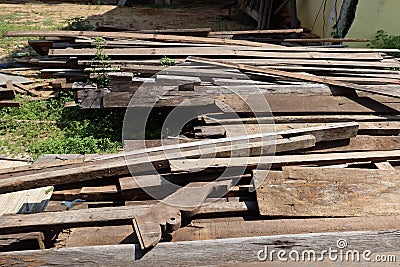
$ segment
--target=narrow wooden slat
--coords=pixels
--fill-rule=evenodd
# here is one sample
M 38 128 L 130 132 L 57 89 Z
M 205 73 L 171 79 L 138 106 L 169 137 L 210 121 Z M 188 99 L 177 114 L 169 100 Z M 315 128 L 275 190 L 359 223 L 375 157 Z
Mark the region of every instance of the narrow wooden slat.
M 93 37 L 116 38 L 123 38 L 138 39 L 147 40 L 180 42 L 214 44 L 225 45 L 241 45 L 259 47 L 271 47 L 280 48 L 281 46 L 248 41 L 236 40 L 232 40 L 213 38 L 196 37 L 188 36 L 169 35 L 155 34 L 135 33 L 129 32 L 105 32 L 83 31 L 24 31 L 14 32 L 10 31 L 3 34 L 3 36 L 14 37 L 20 36 L 31 37 L 82 37 Z
M 324 165 L 357 162 L 364 162 L 369 161 L 376 162 L 389 160 L 400 159 L 400 154 L 398 150 L 393 150 L 389 151 L 372 151 L 356 152 L 334 153 L 321 154 L 317 153 L 301 155 L 282 155 L 273 157 L 269 156 L 238 158 L 216 158 L 212 160 L 208 159 L 186 159 L 185 161 L 179 160 L 170 160 L 171 172 L 178 172 L 197 172 L 207 170 L 214 170 L 237 167 L 245 167 L 249 169 L 253 169 L 259 167 L 264 167 L 272 164 L 273 168 L 290 165 L 307 165 L 311 164 L 320 165 Z

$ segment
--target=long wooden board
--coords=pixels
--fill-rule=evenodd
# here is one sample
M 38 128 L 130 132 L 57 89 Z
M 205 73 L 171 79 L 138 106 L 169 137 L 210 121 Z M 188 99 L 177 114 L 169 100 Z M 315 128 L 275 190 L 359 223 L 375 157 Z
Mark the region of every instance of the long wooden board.
M 181 58 L 188 56 L 225 56 L 246 57 L 269 58 L 279 58 L 288 59 L 292 58 L 303 59 L 337 59 L 339 58 L 345 60 L 379 60 L 383 59 L 379 53 L 332 53 L 310 52 L 299 52 L 293 53 L 275 52 L 253 51 L 249 51 L 241 49 L 232 49 L 213 47 L 182 47 L 178 48 L 130 48 L 108 49 L 104 49 L 102 52 L 110 56 L 122 56 L 126 57 L 141 56 L 153 56 L 162 57 L 163 55 L 167 55 Z M 49 49 L 49 56 L 94 56 L 96 53 L 96 49 L 90 48 L 72 49 L 69 48 L 65 49 Z M 257 50 L 249 47 L 248 50 Z
M 367 161 L 377 162 L 389 160 L 400 159 L 400 150 L 392 150 L 390 151 L 373 151 L 353 152 L 331 153 L 323 154 L 317 153 L 313 153 L 301 155 L 282 155 L 273 157 L 269 156 L 238 158 L 216 158 L 212 160 L 208 159 L 187 159 L 183 161 L 181 160 L 170 160 L 171 172 L 182 172 L 183 169 L 186 172 L 197 172 L 207 170 L 221 170 L 228 167 L 232 168 L 237 167 L 245 167 L 249 169 L 262 168 L 272 164 L 273 169 L 283 166 L 294 165 L 307 165 L 311 164 L 316 165 L 325 165 L 358 162 L 369 162 Z
M 74 38 L 79 37 L 92 37 L 115 38 L 120 38 L 137 39 L 146 40 L 174 42 L 197 43 L 207 44 L 228 45 L 239 45 L 259 47 L 281 48 L 281 46 L 269 44 L 238 40 L 233 40 L 214 38 L 197 37 L 187 36 L 168 35 L 156 34 L 135 33 L 129 32 L 106 32 L 84 31 L 24 31 L 14 32 L 11 31 L 4 33 L 3 37 L 4 36 L 14 37 L 18 36 L 33 37 L 70 37 Z
M 244 237 L 273 235 L 300 234 L 330 232 L 357 231 L 372 231 L 399 230 L 399 226 L 398 222 L 400 216 L 369 216 L 360 218 L 356 217 L 338 218 L 323 218 L 301 219 L 283 219 L 245 220 L 241 217 L 235 218 L 202 219 L 192 220 L 190 224 L 172 233 L 172 242 L 183 241 L 188 241 Z
M 285 219 L 251 220 L 247 221 L 240 217 L 213 218 L 211 219 L 194 219 L 187 225 L 175 231 L 171 235 L 171 242 L 188 241 L 193 241 L 217 239 L 279 235 L 294 234 L 303 234 L 329 232 L 358 231 L 372 231 L 399 230 L 399 222 L 400 216 L 371 216 L 359 218 L 331 218 L 297 219 Z M 84 227 L 69 229 L 58 236 L 56 247 L 78 247 L 102 245 L 133 244 L 138 242 L 137 238 L 132 232 L 132 225 L 121 225 L 119 226 Z
M 132 244 L 122 245 L 98 246 L 37 251 L 17 252 L 4 253 L 0 254 L 0 264 L 9 266 L 16 265 L 34 265 L 39 266 L 64 265 L 67 258 L 69 265 L 80 265 L 84 263 L 88 266 L 96 266 L 103 265 L 112 266 L 131 265 L 146 266 L 169 266 L 178 264 L 185 265 L 223 265 L 229 262 L 230 264 L 251 263 L 274 266 L 279 266 L 276 252 L 273 261 L 269 260 L 263 262 L 258 259 L 257 254 L 260 253 L 261 259 L 267 246 L 269 251 L 285 250 L 287 255 L 292 249 L 301 252 L 305 250 L 312 250 L 316 252 L 316 257 L 321 256 L 321 252 L 331 247 L 337 249 L 337 240 L 346 240 L 349 245 L 347 249 L 363 251 L 368 250 L 381 254 L 392 255 L 399 250 L 400 231 L 366 231 L 360 232 L 318 233 L 312 234 L 286 235 L 251 237 L 198 241 L 188 241 L 168 243 L 160 243 L 150 251 L 141 251 L 139 245 Z M 288 262 L 284 262 L 283 266 L 288 266 Z M 207 253 L 199 253 L 199 251 L 207 251 Z M 337 267 L 337 261 L 333 264 Z
M 278 131 L 282 131 L 290 129 L 333 125 L 336 123 L 289 123 L 287 124 L 254 124 L 232 125 L 204 126 L 199 126 L 194 128 L 196 138 L 217 137 L 236 136 L 234 135 L 254 134 L 263 132 Z M 396 121 L 389 121 L 385 122 L 359 122 L 358 134 L 381 135 L 398 135 L 400 132 L 400 122 Z
M 355 90 L 360 91 L 379 94 L 394 97 L 400 97 L 400 92 L 396 91 L 386 92 L 384 90 L 374 89 L 366 89 L 356 84 L 348 82 L 337 81 L 330 78 L 324 77 L 308 74 L 295 73 L 272 69 L 266 68 L 254 67 L 250 65 L 226 63 L 226 62 L 194 57 L 189 57 L 189 60 L 192 61 L 202 63 L 207 63 L 230 68 L 236 68 L 241 70 L 270 75 L 275 75 L 281 77 L 291 78 L 299 80 L 308 81 L 326 84 L 342 87 Z
M 82 209 L 63 211 L 47 212 L 36 214 L 28 214 L 8 215 L 0 216 L 0 234 L 5 234 L 43 230 L 47 230 L 51 227 L 57 227 L 68 228 L 90 226 L 97 226 L 109 224 L 120 224 L 125 221 L 128 225 L 134 217 L 148 210 L 154 203 L 148 202 L 148 204 L 139 204 L 128 206 L 108 207 L 98 208 Z M 223 202 L 207 203 L 200 207 L 197 215 L 208 214 L 238 213 L 245 213 L 255 207 L 255 203 L 237 202 Z

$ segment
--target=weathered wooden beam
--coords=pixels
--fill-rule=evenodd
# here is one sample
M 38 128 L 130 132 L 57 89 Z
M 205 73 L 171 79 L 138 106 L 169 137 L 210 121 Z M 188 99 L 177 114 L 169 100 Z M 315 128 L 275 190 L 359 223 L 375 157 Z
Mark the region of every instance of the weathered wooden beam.
M 237 158 L 216 158 L 212 160 L 208 159 L 187 159 L 183 161 L 181 160 L 170 160 L 171 172 L 197 172 L 207 170 L 214 170 L 237 167 L 245 167 L 248 169 L 253 169 L 259 167 L 263 167 L 272 164 L 272 168 L 277 168 L 282 166 L 297 165 L 307 165 L 311 164 L 316 165 L 326 165 L 356 162 L 365 162 L 369 161 L 376 162 L 391 160 L 400 159 L 400 155 L 399 150 L 393 150 L 389 151 L 374 151 L 352 152 L 334 153 L 322 154 L 318 153 L 299 155 L 292 155 L 268 156 Z
M 64 265 L 67 258 L 69 265 L 83 265 L 92 266 L 107 265 L 111 266 L 132 265 L 148 266 L 155 265 L 169 266 L 177 264 L 186 265 L 222 265 L 228 262 L 232 264 L 249 263 L 270 264 L 275 267 L 278 262 L 277 251 L 284 250 L 287 256 L 292 249 L 298 251 L 300 255 L 304 251 L 314 250 L 316 259 L 321 256 L 321 252 L 330 248 L 337 249 L 337 240 L 346 240 L 348 244 L 347 250 L 359 250 L 361 255 L 366 250 L 376 253 L 394 255 L 393 251 L 398 251 L 400 231 L 360 231 L 358 232 L 321 233 L 292 235 L 263 236 L 213 240 L 165 243 L 160 243 L 150 251 L 141 251 L 138 245 L 133 244 L 56 249 L 36 251 L 0 253 L 0 264 L 9 266 L 27 264 L 36 266 L 51 265 Z M 266 258 L 262 262 L 265 252 L 276 250 L 273 259 Z M 368 253 L 370 261 L 374 258 Z M 207 251 L 207 253 L 199 253 L 199 251 Z M 288 262 L 285 262 L 283 266 L 287 266 Z
M 348 82 L 337 81 L 326 77 L 321 77 L 309 74 L 305 74 L 295 73 L 277 70 L 265 68 L 254 67 L 250 65 L 226 63 L 226 62 L 194 57 L 189 57 L 190 62 L 191 61 L 208 64 L 211 64 L 224 67 L 240 69 L 240 70 L 271 75 L 275 75 L 281 77 L 291 78 L 300 80 L 320 83 L 332 85 L 364 92 L 372 93 L 394 97 L 400 98 L 400 92 L 396 91 L 386 92 L 384 90 L 374 89 L 365 89 L 364 87 Z
M 123 32 L 105 32 L 83 31 L 15 31 L 5 32 L 3 36 L 14 37 L 73 37 L 92 37 L 115 38 L 120 38 L 139 39 L 146 40 L 178 42 L 197 43 L 209 44 L 228 45 L 239 45 L 259 47 L 266 47 L 281 48 L 281 46 L 269 44 L 238 40 L 232 40 L 213 38 L 198 37 L 186 36 L 172 35 L 152 34 L 141 33 Z
M 47 230 L 52 227 L 57 228 L 71 228 L 89 226 L 97 226 L 113 224 L 117 225 L 124 222 L 129 224 L 134 217 L 146 211 L 156 203 L 144 202 L 135 205 L 125 206 L 107 207 L 50 212 L 46 212 L 37 214 L 28 214 L 8 215 L 0 216 L 0 234 L 5 234 L 43 230 Z M 255 202 L 244 202 L 235 201 L 231 202 L 215 202 L 203 204 L 196 215 L 217 214 L 222 215 L 228 213 L 245 213 L 253 210 L 256 206 Z
M 190 224 L 172 233 L 172 242 L 183 241 L 190 241 L 242 237 L 295 234 L 321 233 L 326 232 L 363 231 L 382 231 L 390 229 L 393 230 L 400 230 L 398 223 L 400 216 L 369 216 L 360 218 L 353 217 L 345 218 L 324 218 L 302 219 L 276 219 L 254 220 L 245 220 L 241 217 L 212 219 L 202 219 L 192 220 Z
M 252 30 L 232 31 L 223 31 L 211 32 L 210 31 L 209 36 L 222 35 L 244 35 L 251 34 L 249 35 L 260 34 L 284 34 L 301 33 L 304 31 L 301 27 L 300 29 L 282 29 L 262 30 Z
M 399 196 L 398 190 L 400 182 L 398 178 L 400 171 L 395 170 L 340 168 L 284 167 L 282 172 L 255 171 L 253 174 L 255 179 L 264 181 L 257 190 L 257 200 L 261 215 L 272 216 L 303 217 L 343 217 L 366 216 L 381 216 L 400 215 Z
M 337 123 L 294 123 L 272 124 L 239 124 L 225 125 L 203 126 L 198 126 L 194 128 L 196 138 L 217 137 L 236 136 L 234 135 L 254 134 L 264 132 L 268 132 L 273 130 L 278 131 L 284 131 L 290 129 L 314 127 L 323 126 L 334 125 Z M 396 135 L 400 134 L 400 121 L 388 121 L 386 122 L 358 122 L 359 126 L 358 133 L 356 134 L 363 135 L 367 134 L 370 135 Z

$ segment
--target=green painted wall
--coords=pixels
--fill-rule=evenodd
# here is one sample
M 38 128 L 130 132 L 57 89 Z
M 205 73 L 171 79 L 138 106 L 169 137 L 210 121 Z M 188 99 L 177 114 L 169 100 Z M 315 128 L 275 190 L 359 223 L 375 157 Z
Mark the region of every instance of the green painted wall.
M 359 2 L 355 20 L 347 36 L 349 38 L 365 38 L 372 39 L 377 31 L 381 29 L 386 31 L 394 35 L 400 35 L 400 0 L 359 0 Z M 324 0 L 297 0 L 298 10 L 298 16 L 301 21 L 303 26 L 312 29 L 315 19 L 316 23 L 312 31 L 322 37 L 330 37 L 333 30 L 332 27 L 336 22 L 335 1 L 337 6 L 337 16 L 339 15 L 342 2 L 342 0 L 326 0 L 325 13 L 323 5 Z M 358 44 L 352 43 L 352 45 L 365 46 L 365 44 Z

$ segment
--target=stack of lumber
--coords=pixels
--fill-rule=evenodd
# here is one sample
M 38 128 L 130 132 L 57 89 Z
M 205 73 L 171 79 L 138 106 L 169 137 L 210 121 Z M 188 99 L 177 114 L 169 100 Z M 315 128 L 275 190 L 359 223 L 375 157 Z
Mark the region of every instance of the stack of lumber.
M 122 32 L 77 32 L 55 31 L 41 31 L 37 32 L 7 32 L 5 36 L 42 36 L 48 39 L 30 41 L 31 46 L 40 54 L 47 57 L 29 60 L 29 62 L 40 65 L 43 77 L 68 78 L 63 84 L 57 83 L 54 88 L 73 89 L 77 91 L 76 100 L 80 102 L 82 108 L 124 108 L 128 106 L 130 98 L 143 83 L 156 81 L 158 74 L 164 75 L 163 71 L 172 76 L 199 76 L 199 69 L 193 70 L 186 57 L 204 57 L 229 64 L 219 65 L 230 69 L 239 69 L 262 87 L 273 86 L 274 90 L 270 94 L 279 94 L 282 89 L 285 93 L 308 94 L 325 98 L 333 95 L 338 98 L 352 94 L 350 90 L 337 89 L 336 87 L 355 89 L 368 92 L 386 92 L 390 95 L 398 89 L 400 73 L 398 70 L 400 62 L 387 54 L 398 50 L 303 47 L 288 47 L 243 40 L 221 39 L 222 34 L 213 33 L 207 37 L 146 33 Z M 94 37 L 102 37 L 108 40 L 102 52 L 110 57 L 109 79 L 109 88 L 101 89 L 86 85 L 89 76 L 93 78 L 92 60 L 97 51 L 94 45 Z M 213 73 L 213 62 L 202 61 L 206 64 L 212 64 L 200 71 L 202 76 L 208 76 L 193 91 L 214 100 L 221 96 L 220 90 L 212 90 L 213 86 L 218 86 L 216 79 L 230 79 L 230 72 L 226 69 Z M 299 90 L 288 91 L 287 85 L 297 81 L 326 84 L 325 90 L 304 93 Z M 177 66 L 173 67 L 161 65 L 159 60 L 165 56 L 172 58 Z M 160 103 L 159 106 L 167 106 L 167 103 Z M 75 81 L 85 83 L 73 85 Z M 250 95 L 252 90 L 249 86 L 248 91 Z
M 373 136 L 359 134 L 366 128 L 362 122 L 342 122 L 322 124 L 277 125 L 277 132 L 209 139 L 200 141 L 189 139 L 179 143 L 173 142 L 160 147 L 156 141 L 147 141 L 149 148 L 110 155 L 43 155 L 34 165 L 2 169 L 0 173 L 0 191 L 3 195 L 21 193 L 51 186 L 51 198 L 47 198 L 44 212 L 29 214 L 4 214 L 0 216 L 1 265 L 35 264 L 50 265 L 65 263 L 76 265 L 149 264 L 166 266 L 174 263 L 204 265 L 259 262 L 258 251 L 268 249 L 296 250 L 313 249 L 318 254 L 328 247 L 336 247 L 337 239 L 346 239 L 350 249 L 364 250 L 371 249 L 375 253 L 387 253 L 399 250 L 399 176 L 400 154 L 398 136 L 378 136 L 375 144 Z M 196 200 L 200 207 L 194 210 L 185 206 L 187 200 Z M 166 181 L 181 186 L 177 189 L 166 187 Z M 148 192 L 158 192 L 162 201 L 153 198 Z M 221 180 L 215 181 L 225 171 L 231 169 Z M 368 129 L 369 133 L 379 135 L 379 131 Z M 175 206 L 164 204 L 173 199 Z M 195 186 L 202 186 L 194 191 L 189 191 Z M 240 173 L 231 170 L 241 168 Z M 270 154 L 273 147 L 276 155 Z
M 107 155 L 43 155 L 34 165 L 0 170 L 0 195 L 49 187 L 53 190 L 50 198 L 46 198 L 44 212 L 28 214 L 4 214 L 0 216 L 0 265 L 34 264 L 47 266 L 66 263 L 73 265 L 189 265 L 247 264 L 260 262 L 268 251 L 314 250 L 318 258 L 328 248 L 337 249 L 338 240 L 345 240 L 347 245 L 340 253 L 346 254 L 347 249 L 390 255 L 399 251 L 399 177 L 400 156 L 399 71 L 399 62 L 386 54 L 395 50 L 292 48 L 240 40 L 138 33 L 55 32 L 7 33 L 14 36 L 45 36 L 53 38 L 73 38 L 76 45 L 86 38 L 88 45 L 95 36 L 111 37 L 110 45 L 127 47 L 107 47 L 104 51 L 111 56 L 112 68 L 121 63 L 120 70 L 109 74 L 109 88 L 100 88 L 82 83 L 73 83 L 81 108 L 127 108 L 134 94 L 133 102 L 141 107 L 169 108 L 184 107 L 195 111 L 196 119 L 185 132 L 186 136 L 168 138 L 164 140 L 146 140 L 146 148 L 138 147 L 137 140 L 125 140 L 126 153 Z M 95 52 L 92 47 L 54 48 L 54 42 L 47 55 L 63 63 L 76 56 L 78 65 L 89 63 Z M 157 64 L 162 56 L 168 56 L 183 64 L 167 67 Z M 145 77 L 134 77 L 133 72 L 149 71 Z M 276 252 L 266 263 L 276 264 Z

